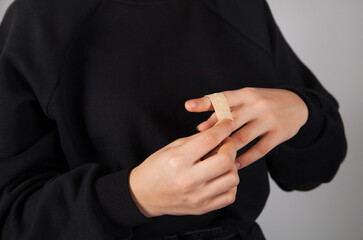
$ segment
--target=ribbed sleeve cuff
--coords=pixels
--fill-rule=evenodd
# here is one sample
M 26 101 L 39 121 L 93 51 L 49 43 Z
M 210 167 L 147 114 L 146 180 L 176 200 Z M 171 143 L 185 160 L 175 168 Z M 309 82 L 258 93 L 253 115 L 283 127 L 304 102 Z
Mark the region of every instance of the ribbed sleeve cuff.
M 304 101 L 307 106 L 308 110 L 308 117 L 307 121 L 300 129 L 296 135 L 284 143 L 290 146 L 303 147 L 311 145 L 316 141 L 320 133 L 323 128 L 324 121 L 324 117 L 320 108 L 320 104 L 314 100 L 314 96 L 309 91 L 309 89 L 299 88 L 294 87 L 290 86 L 281 86 L 277 88 L 293 91 Z
M 133 199 L 129 187 L 129 174 L 133 167 L 130 166 L 117 172 L 111 173 L 101 177 L 97 180 L 95 186 L 96 190 L 96 194 L 101 205 L 106 214 L 111 218 L 113 222 L 123 227 L 133 227 L 140 224 L 152 221 L 152 219 L 145 216 L 139 209 Z

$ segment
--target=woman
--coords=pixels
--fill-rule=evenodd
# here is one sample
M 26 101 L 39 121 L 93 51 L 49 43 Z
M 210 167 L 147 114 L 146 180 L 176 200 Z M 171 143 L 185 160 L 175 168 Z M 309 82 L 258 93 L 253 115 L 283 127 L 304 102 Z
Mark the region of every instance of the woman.
M 338 111 L 338 103 L 294 53 L 284 39 L 274 21 L 266 2 L 261 0 L 109 0 L 17 0 L 12 3 L 5 14 L 0 30 L 0 160 L 0 208 L 1 238 L 7 239 L 261 239 L 265 237 L 255 221 L 263 209 L 269 193 L 268 172 L 283 190 L 310 190 L 333 179 L 346 153 L 346 140 L 342 120 Z M 233 121 L 227 120 L 218 123 L 210 101 L 205 95 L 218 92 L 224 94 L 232 112 Z

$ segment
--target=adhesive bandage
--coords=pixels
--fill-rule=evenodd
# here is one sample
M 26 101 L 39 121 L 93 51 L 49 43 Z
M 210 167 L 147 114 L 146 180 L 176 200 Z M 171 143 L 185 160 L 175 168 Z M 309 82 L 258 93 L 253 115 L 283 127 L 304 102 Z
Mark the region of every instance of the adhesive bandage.
M 223 120 L 224 119 L 229 119 L 233 120 L 228 103 L 223 93 L 212 93 L 214 94 L 204 95 L 206 96 L 210 99 L 214 108 L 218 121 L 219 122 Z

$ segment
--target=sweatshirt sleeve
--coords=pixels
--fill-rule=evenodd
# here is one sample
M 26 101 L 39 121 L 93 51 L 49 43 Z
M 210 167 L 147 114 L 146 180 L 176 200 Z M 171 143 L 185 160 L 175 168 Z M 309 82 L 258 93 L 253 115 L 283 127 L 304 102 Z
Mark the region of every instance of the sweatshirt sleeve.
M 40 21 L 40 15 L 30 9 L 27 1 L 16 0 L 12 3 L 7 10 L 0 26 L 0 238 L 8 240 L 79 239 L 133 239 L 132 227 L 152 220 L 141 213 L 133 201 L 128 186 L 128 175 L 131 167 L 110 174 L 96 159 L 88 159 L 86 164 L 78 166 L 69 166 L 73 159 L 68 159 L 62 150 L 56 120 L 51 118 L 46 109 L 50 96 L 46 94 L 51 90 L 53 75 L 58 72 L 57 62 L 65 35 L 50 37 L 41 25 L 49 26 L 50 22 Z M 56 30 L 65 33 L 66 21 Z M 109 212 L 110 205 L 118 215 Z M 56 42 L 58 48 L 53 51 Z M 48 13 L 45 9 L 43 16 Z
M 265 2 L 265 14 L 269 33 L 272 52 L 272 56 L 275 67 L 276 79 L 276 88 L 285 89 L 292 91 L 302 98 L 308 107 L 308 120 L 295 136 L 274 148 L 266 157 L 268 167 L 271 176 L 274 180 L 282 189 L 287 191 L 296 190 L 310 190 L 322 184 L 331 181 L 337 172 L 340 165 L 346 156 L 347 148 L 347 143 L 342 119 L 338 111 L 339 105 L 337 101 L 322 85 L 314 75 L 300 60 L 289 46 L 275 22 L 267 2 Z

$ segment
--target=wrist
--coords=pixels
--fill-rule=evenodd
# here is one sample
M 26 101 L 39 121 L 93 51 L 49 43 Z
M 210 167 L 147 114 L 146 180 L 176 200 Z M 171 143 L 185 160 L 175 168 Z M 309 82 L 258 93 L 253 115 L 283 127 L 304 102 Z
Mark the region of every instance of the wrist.
M 296 86 L 289 86 L 283 85 L 285 86 L 279 86 L 279 88 L 289 90 L 293 92 L 299 96 L 304 102 L 307 107 L 308 111 L 307 121 L 302 126 L 294 137 L 288 140 L 285 144 L 292 146 L 305 147 L 315 143 L 324 127 L 324 118 L 323 113 L 318 100 L 316 99 L 315 94 L 311 89 L 295 87 Z
M 299 119 L 301 120 L 300 128 L 302 128 L 307 122 L 309 118 L 309 111 L 308 107 L 306 103 L 298 94 L 293 91 L 289 90 L 291 94 L 293 94 L 297 100 L 299 106 L 297 111 L 299 115 Z
M 129 187 L 131 196 L 135 203 L 138 208 L 142 214 L 149 218 L 157 216 L 157 214 L 155 213 L 146 206 L 148 201 L 144 201 L 142 196 L 142 192 L 144 192 L 142 188 L 140 188 L 140 183 L 137 179 L 137 172 L 138 168 L 136 167 L 130 171 L 129 178 Z

